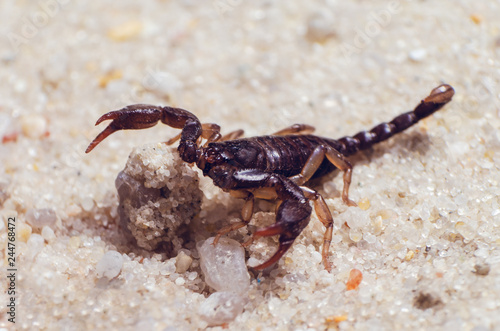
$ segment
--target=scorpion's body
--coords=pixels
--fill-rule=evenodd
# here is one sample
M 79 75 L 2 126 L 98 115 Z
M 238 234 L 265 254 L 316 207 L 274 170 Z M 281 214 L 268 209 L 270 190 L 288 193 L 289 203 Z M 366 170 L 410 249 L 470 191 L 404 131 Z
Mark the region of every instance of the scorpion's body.
M 351 137 L 344 137 L 337 140 L 307 134 L 315 129 L 307 125 L 297 124 L 269 136 L 235 139 L 242 135 L 241 130 L 222 137 L 219 126 L 214 124 L 201 124 L 197 117 L 188 111 L 177 108 L 146 105 L 133 105 L 103 115 L 96 124 L 108 119 L 113 120 L 109 126 L 95 138 L 85 152 L 90 152 L 96 145 L 113 132 L 124 129 L 141 129 L 154 126 L 159 120 L 172 127 L 182 129 L 182 133 L 167 143 L 180 140 L 178 150 L 181 157 L 185 162 L 194 163 L 220 188 L 246 200 L 242 212 L 242 221 L 228 226 L 219 231 L 214 243 L 224 234 L 244 226 L 250 221 L 253 213 L 254 198 L 277 199 L 279 204 L 276 214 L 276 223 L 268 227 L 256 231 L 252 237 L 279 235 L 279 249 L 269 260 L 254 269 L 262 269 L 274 264 L 290 247 L 295 239 L 308 224 L 312 210 L 309 201 L 313 201 L 318 218 L 326 227 L 322 254 L 325 267 L 329 270 L 328 252 L 333 230 L 333 218 L 324 200 L 316 191 L 304 186 L 311 178 L 321 176 L 337 168 L 344 172 L 344 185 L 342 198 L 345 203 L 352 206 L 357 205 L 348 198 L 352 167 L 346 157 L 386 139 L 402 131 L 438 110 L 451 100 L 455 90 L 450 85 L 441 85 L 433 90 L 414 110 L 398 116 L 388 123 L 383 123 L 367 131 L 363 131 Z M 201 145 L 201 138 L 206 139 L 206 144 Z
M 228 141 L 216 142 L 211 143 L 205 148 L 203 153 L 209 155 L 214 154 L 218 154 L 220 158 L 225 160 L 226 164 L 233 166 L 237 169 L 257 169 L 266 172 L 278 174 L 288 177 L 294 176 L 300 173 L 313 151 L 320 145 L 329 146 L 337 150 L 342 154 L 343 145 L 336 140 L 312 135 L 288 135 L 284 136 L 265 136 L 246 138 Z M 312 177 L 318 177 L 332 171 L 337 168 L 326 159 Z M 203 168 L 204 175 L 208 175 L 212 165 Z

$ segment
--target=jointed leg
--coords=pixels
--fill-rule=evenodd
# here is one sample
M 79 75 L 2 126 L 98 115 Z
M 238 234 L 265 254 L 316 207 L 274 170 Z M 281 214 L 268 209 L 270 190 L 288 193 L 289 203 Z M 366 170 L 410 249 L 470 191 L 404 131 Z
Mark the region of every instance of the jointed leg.
M 231 194 L 236 197 L 246 199 L 241 212 L 242 221 L 234 223 L 224 227 L 218 231 L 216 236 L 213 242 L 213 246 L 217 244 L 221 236 L 233 231 L 237 230 L 249 224 L 253 214 L 254 204 L 254 198 L 253 194 L 247 191 L 231 191 Z
M 298 185 L 302 185 L 308 181 L 314 174 L 318 169 L 323 161 L 325 157 L 326 152 L 326 148 L 321 145 L 317 147 L 309 157 L 300 174 L 290 177 L 290 179 Z
M 323 263 L 327 271 L 331 271 L 331 264 L 328 259 L 329 255 L 329 250 L 332 238 L 333 228 L 333 219 L 330 211 L 323 198 L 320 194 L 313 190 L 307 187 L 301 187 L 306 197 L 314 201 L 314 207 L 316 214 L 318 218 L 323 224 L 326 228 L 323 240 L 322 255 Z
M 205 144 L 205 146 L 209 143 L 211 142 L 220 140 L 221 136 L 220 131 L 220 126 L 216 124 L 212 123 L 205 123 L 201 124 L 202 131 L 200 137 L 197 139 L 199 139 L 203 138 L 207 140 Z M 170 145 L 171 145 L 177 141 L 181 138 L 182 132 L 165 142 L 165 144 Z
M 352 166 L 346 158 L 339 152 L 332 148 L 333 147 L 328 146 L 326 150 L 326 156 L 329 161 L 339 169 L 344 172 L 343 177 L 343 187 L 342 198 L 345 203 L 350 206 L 358 206 L 354 201 L 350 200 L 348 196 L 349 188 L 351 182 L 352 170 Z
M 344 172 L 343 179 L 344 186 L 343 189 L 342 198 L 345 203 L 350 206 L 356 206 L 356 203 L 349 199 L 348 194 L 352 173 L 352 166 L 346 158 L 340 153 L 330 146 L 325 146 L 319 145 L 313 152 L 308 159 L 300 174 L 290 177 L 292 181 L 299 185 L 302 185 L 310 179 L 319 168 L 325 157 L 337 168 Z
M 237 139 L 243 136 L 244 132 L 244 131 L 240 129 L 231 132 L 227 134 L 226 134 L 220 138 L 220 141 L 225 141 Z
M 237 222 L 230 225 L 224 227 L 218 231 L 213 243 L 215 246 L 220 238 L 220 237 L 230 232 L 241 228 L 247 225 L 250 221 L 253 215 L 254 203 L 254 199 L 256 198 L 268 200 L 272 200 L 277 198 L 277 194 L 275 188 L 261 188 L 249 190 L 233 190 L 229 192 L 233 197 L 246 200 L 242 208 L 241 214 L 242 220 L 241 222 Z M 248 246 L 254 239 L 250 239 L 250 240 L 246 242 L 241 246 Z
M 288 127 L 278 131 L 272 134 L 273 135 L 281 135 L 300 134 L 309 134 L 315 131 L 315 127 L 305 124 L 295 124 Z

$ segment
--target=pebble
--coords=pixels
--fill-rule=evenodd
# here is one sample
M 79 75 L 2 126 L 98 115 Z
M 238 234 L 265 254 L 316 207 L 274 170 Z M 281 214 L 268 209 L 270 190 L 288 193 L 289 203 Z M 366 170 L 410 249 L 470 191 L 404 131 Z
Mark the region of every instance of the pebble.
M 250 284 L 250 279 L 245 262 L 245 253 L 241 244 L 234 240 L 222 236 L 215 247 L 213 243 L 214 238 L 212 237 L 203 242 L 197 244 L 197 248 L 200 255 L 200 263 L 207 285 L 218 291 L 240 293 L 244 293 L 248 291 Z
M 31 235 L 32 231 L 32 227 L 30 225 L 21 222 L 16 230 L 16 237 L 19 241 L 26 242 L 27 242 Z
M 189 268 L 190 267 L 193 260 L 191 257 L 182 251 L 180 251 L 176 258 L 176 272 L 181 274 L 186 272 Z
M 110 39 L 114 41 L 121 42 L 126 41 L 132 39 L 136 37 L 141 33 L 143 29 L 143 25 L 141 21 L 135 20 L 131 20 L 120 25 L 113 27 L 109 29 L 107 34 Z
M 41 234 L 44 239 L 48 242 L 52 242 L 56 237 L 54 231 L 48 226 L 44 226 L 42 229 Z
M 27 245 L 29 250 L 27 255 L 26 256 L 27 259 L 32 260 L 39 253 L 40 253 L 44 246 L 44 240 L 42 236 L 38 234 L 32 234 L 29 239 L 28 238 Z
M 210 326 L 219 325 L 233 321 L 243 310 L 245 302 L 243 298 L 234 293 L 228 292 L 216 292 L 211 295 L 200 305 L 198 313 Z
M 89 197 L 84 197 L 81 202 L 81 207 L 82 205 L 83 210 L 87 211 L 91 211 L 94 206 L 94 201 L 93 199 Z
M 46 226 L 54 226 L 57 220 L 57 216 L 54 210 L 49 208 L 43 208 L 41 209 L 29 209 L 26 213 L 26 219 L 29 224 L 34 228 L 40 229 Z
M 336 33 L 334 29 L 334 19 L 329 15 L 323 12 L 318 12 L 311 16 L 310 16 L 307 22 L 307 26 L 306 37 L 309 41 L 319 43 L 324 43 L 329 39 L 335 37 Z
M 34 114 L 29 115 L 21 117 L 21 127 L 24 135 L 30 138 L 40 138 L 46 133 L 47 129 L 47 123 L 44 117 L 40 115 Z
M 96 268 L 97 277 L 100 278 L 105 277 L 111 279 L 117 276 L 120 272 L 123 265 L 123 256 L 118 252 L 113 250 L 109 250 L 111 251 L 106 252 L 99 262 L 97 263 Z
M 420 49 L 416 49 L 411 51 L 410 50 L 409 57 L 412 61 L 418 62 L 422 61 L 426 58 L 427 54 L 427 52 L 425 49 L 421 48 Z

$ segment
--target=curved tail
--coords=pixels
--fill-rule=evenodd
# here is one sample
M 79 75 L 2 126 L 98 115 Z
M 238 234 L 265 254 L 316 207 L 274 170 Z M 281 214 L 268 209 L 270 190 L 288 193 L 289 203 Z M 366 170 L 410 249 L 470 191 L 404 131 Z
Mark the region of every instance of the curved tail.
M 343 148 L 342 154 L 346 156 L 351 155 L 360 150 L 366 149 L 377 143 L 385 140 L 415 124 L 422 119 L 432 114 L 441 108 L 451 100 L 455 92 L 451 85 L 443 84 L 433 89 L 428 97 L 422 100 L 420 104 L 416 106 L 414 110 L 400 115 L 396 117 L 390 122 L 380 124 L 368 131 L 362 131 L 351 137 L 348 136 L 338 139 Z

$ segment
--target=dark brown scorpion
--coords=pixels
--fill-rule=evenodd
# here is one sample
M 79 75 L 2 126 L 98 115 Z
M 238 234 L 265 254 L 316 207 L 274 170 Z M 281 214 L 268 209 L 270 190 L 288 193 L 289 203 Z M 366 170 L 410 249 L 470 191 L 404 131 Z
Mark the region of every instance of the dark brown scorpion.
M 131 129 L 142 129 L 154 126 L 159 121 L 174 128 L 182 129 L 181 133 L 166 143 L 171 144 L 180 139 L 178 151 L 183 161 L 190 163 L 195 162 L 205 175 L 212 179 L 215 185 L 239 198 L 246 199 L 241 214 L 241 221 L 224 227 L 218 232 L 214 244 L 224 234 L 247 225 L 253 216 L 254 198 L 278 200 L 275 224 L 265 228 L 258 229 L 248 243 L 259 237 L 279 235 L 279 247 L 273 256 L 267 261 L 253 269 L 263 269 L 272 265 L 282 257 L 309 222 L 312 211 L 309 201 L 313 201 L 317 217 L 326 228 L 323 241 L 322 257 L 325 268 L 330 271 L 331 265 L 328 259 L 329 248 L 332 236 L 333 220 L 330 211 L 321 195 L 314 190 L 304 186 L 309 180 L 326 174 L 337 168 L 343 171 L 343 186 L 342 199 L 347 205 L 357 206 L 348 196 L 349 186 L 351 182 L 352 167 L 346 157 L 387 139 L 413 125 L 441 108 L 452 99 L 455 90 L 449 85 L 444 84 L 437 87 L 411 111 L 401 114 L 389 122 L 380 124 L 368 131 L 362 131 L 351 137 L 347 136 L 336 140 L 310 135 L 315 130 L 310 125 L 296 124 L 268 136 L 237 139 L 244 133 L 241 129 L 221 137 L 219 125 L 213 124 L 202 124 L 195 115 L 183 109 L 139 104 L 128 106 L 120 110 L 107 113 L 98 119 L 96 125 L 106 120 L 113 120 L 91 143 L 87 149 L 86 154 L 109 135 L 118 130 Z M 207 141 L 201 146 L 202 138 Z

